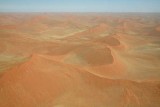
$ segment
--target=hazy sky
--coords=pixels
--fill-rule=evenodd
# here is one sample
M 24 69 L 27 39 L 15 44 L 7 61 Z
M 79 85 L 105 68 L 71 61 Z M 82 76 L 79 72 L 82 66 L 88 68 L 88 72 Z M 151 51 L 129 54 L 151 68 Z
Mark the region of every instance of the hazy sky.
M 0 11 L 3 12 L 43 12 L 160 12 L 160 0 L 0 0 Z

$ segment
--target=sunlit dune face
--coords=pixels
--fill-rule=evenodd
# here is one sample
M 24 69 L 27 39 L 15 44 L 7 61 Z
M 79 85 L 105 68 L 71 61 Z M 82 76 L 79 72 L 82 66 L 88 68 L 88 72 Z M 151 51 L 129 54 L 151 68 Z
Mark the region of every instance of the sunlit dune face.
M 0 14 L 0 107 L 160 107 L 160 60 L 160 32 L 159 27 L 160 23 L 159 18 L 159 14 L 143 13 L 139 14 L 133 13 L 87 13 L 10 13 Z

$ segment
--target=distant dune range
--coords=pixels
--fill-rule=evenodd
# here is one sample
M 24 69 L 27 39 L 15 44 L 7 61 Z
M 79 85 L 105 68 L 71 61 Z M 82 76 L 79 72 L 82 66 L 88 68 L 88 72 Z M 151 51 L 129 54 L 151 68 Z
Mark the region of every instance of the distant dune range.
M 160 36 L 159 27 L 160 23 L 159 14 L 116 14 L 106 13 L 104 14 L 96 13 L 21 13 L 1 13 L 0 16 L 0 91 L 0 107 L 159 107 L 160 105 Z

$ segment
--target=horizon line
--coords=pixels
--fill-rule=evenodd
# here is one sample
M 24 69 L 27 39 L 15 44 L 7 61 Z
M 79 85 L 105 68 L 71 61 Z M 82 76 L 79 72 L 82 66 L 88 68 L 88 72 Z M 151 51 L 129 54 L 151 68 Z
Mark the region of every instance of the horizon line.
M 97 11 L 0 11 L 0 13 L 160 13 L 160 12 L 153 12 L 139 11 L 137 12 L 131 11 L 126 12 L 128 11 L 121 12 L 119 11 L 115 12 L 117 11 L 111 12 L 107 11 L 109 12 L 105 11 L 101 11 L 95 12 Z

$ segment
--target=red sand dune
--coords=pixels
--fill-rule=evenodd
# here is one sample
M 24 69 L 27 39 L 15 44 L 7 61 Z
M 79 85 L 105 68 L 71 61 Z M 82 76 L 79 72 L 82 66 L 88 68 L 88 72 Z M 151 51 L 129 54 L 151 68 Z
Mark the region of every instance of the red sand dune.
M 156 107 L 160 102 L 159 98 L 159 94 L 155 94 L 159 91 L 158 85 L 153 83 L 141 83 L 124 80 L 114 80 L 101 77 L 84 70 L 75 67 L 67 64 L 57 62 L 51 59 L 46 56 L 40 55 L 33 55 L 28 61 L 13 68 L 10 71 L 6 72 L 0 80 L 1 91 L 0 92 L 1 97 L 0 98 L 0 106 L 11 107 L 9 106 L 16 107 L 25 107 L 46 106 L 50 107 L 51 106 L 85 106 L 83 107 L 100 105 L 104 105 L 110 103 L 112 107 L 118 105 L 121 107 L 130 105 L 131 106 L 145 106 L 152 105 L 153 107 L 153 101 L 158 103 L 154 103 Z M 74 99 L 78 97 L 81 102 L 80 104 Z M 110 102 L 110 101 L 114 100 L 115 98 L 119 100 L 113 101 L 117 103 L 115 104 Z M 146 98 L 152 98 L 149 102 Z M 144 93 L 141 96 L 140 93 Z M 92 96 L 95 94 L 94 98 Z
M 159 49 L 160 45 L 160 40 L 159 38 L 160 34 L 158 27 L 160 24 L 158 20 L 159 15 L 146 14 L 142 15 L 134 14 L 119 14 L 77 13 L 19 13 L 9 14 L 5 13 L 0 15 L 0 94 L 0 107 L 160 107 L 160 65 L 159 57 L 160 53 Z

